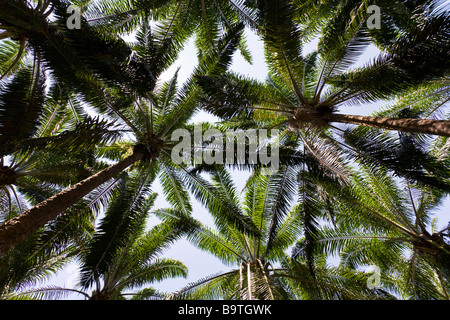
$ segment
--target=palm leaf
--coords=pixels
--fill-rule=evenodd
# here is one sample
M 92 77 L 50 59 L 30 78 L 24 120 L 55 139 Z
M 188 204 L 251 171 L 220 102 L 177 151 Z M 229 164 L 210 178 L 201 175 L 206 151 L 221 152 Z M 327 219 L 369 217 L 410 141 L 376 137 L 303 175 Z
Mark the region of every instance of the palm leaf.
M 110 205 L 94 238 L 90 244 L 88 253 L 85 258 L 81 272 L 81 282 L 85 288 L 90 286 L 98 275 L 106 273 L 108 266 L 112 261 L 120 248 L 126 246 L 131 237 L 136 237 L 138 230 L 142 230 L 147 212 L 144 210 L 149 207 L 144 205 L 149 189 L 147 181 L 131 181 L 121 187 L 113 201 Z M 150 200 L 154 201 L 154 195 Z
M 43 108 L 44 96 L 44 85 L 45 79 L 38 64 L 36 64 L 35 69 L 28 67 L 19 71 L 9 83 L 3 84 L 0 88 L 1 131 L 1 136 L 3 148 L 2 154 L 5 155 L 11 152 L 15 141 L 19 141 L 31 137 L 36 131 Z
M 447 166 L 419 148 L 406 136 L 402 139 L 396 139 L 390 136 L 382 135 L 374 132 L 370 133 L 365 133 L 363 137 L 349 131 L 348 130 L 345 135 L 348 144 L 358 150 L 357 158 L 367 165 L 373 167 L 375 163 L 393 171 L 396 174 L 418 183 L 448 190 L 448 179 L 449 175 Z M 406 157 L 409 160 L 405 161 Z
M 303 95 L 300 88 L 301 80 L 297 77 L 301 76 L 303 68 L 303 60 L 301 54 L 300 40 L 301 34 L 297 25 L 293 23 L 294 8 L 289 1 L 259 1 L 258 6 L 259 11 L 258 15 L 260 27 L 262 32 L 266 50 L 266 54 L 270 59 L 269 67 L 272 68 L 273 72 L 283 76 L 284 79 L 290 79 L 290 85 L 293 89 L 302 105 L 308 105 L 308 102 Z

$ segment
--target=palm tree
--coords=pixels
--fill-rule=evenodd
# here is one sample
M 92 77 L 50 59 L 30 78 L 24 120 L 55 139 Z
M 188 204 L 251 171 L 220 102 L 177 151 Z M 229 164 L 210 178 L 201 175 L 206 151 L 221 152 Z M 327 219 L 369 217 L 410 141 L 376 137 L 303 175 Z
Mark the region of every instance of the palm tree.
M 35 63 L 32 67 L 26 65 L 14 75 L 9 80 L 0 90 L 0 104 L 7 107 L 2 109 L 1 126 L 1 138 L 2 142 L 0 168 L 1 176 L 0 180 L 1 196 L 4 210 L 1 217 L 2 223 L 24 212 L 30 204 L 37 204 L 52 195 L 49 190 L 54 193 L 59 192 L 61 187 L 65 187 L 91 175 L 93 170 L 105 166 L 94 159 L 93 150 L 96 144 L 113 141 L 123 133 L 106 121 L 91 118 L 83 114 L 78 106 L 62 93 L 59 85 L 54 85 L 49 88 L 48 94 L 44 95 L 43 79 L 40 71 L 39 63 Z M 13 202 L 19 211 L 11 210 Z M 71 108 L 65 109 L 70 104 Z M 72 152 L 77 149 L 77 153 Z
M 16 297 L 24 296 L 29 297 L 37 296 L 56 297 L 73 292 L 80 294 L 91 300 L 112 300 L 125 299 L 127 295 L 132 295 L 134 299 L 141 299 L 150 298 L 159 294 L 154 290 L 146 288 L 134 293 L 125 291 L 145 286 L 152 282 L 164 280 L 168 278 L 187 275 L 187 268 L 179 261 L 161 257 L 164 251 L 186 231 L 181 224 L 167 223 L 162 223 L 150 228 L 145 227 L 148 214 L 156 198 L 156 194 L 150 191 L 150 182 L 137 172 L 130 176 L 124 174 L 120 181 L 120 187 L 114 191 L 109 205 L 105 211 L 105 215 L 90 238 L 79 244 L 81 248 L 78 252 L 77 260 L 80 264 L 80 290 L 72 288 L 48 287 L 28 290 L 16 293 Z M 86 292 L 93 290 L 91 294 Z
M 142 93 L 151 91 L 155 84 L 156 79 L 143 63 L 132 56 L 132 52 L 122 39 L 97 32 L 82 18 L 80 30 L 72 30 L 67 27 L 66 23 L 70 15 L 67 10 L 69 3 L 62 1 L 45 1 L 9 0 L 0 3 L 0 29 L 4 30 L 1 39 L 9 39 L 13 41 L 19 41 L 20 45 L 16 57 L 2 76 L 6 76 L 24 56 L 29 52 L 51 72 L 53 80 L 62 83 L 73 92 L 82 94 L 85 99 L 99 103 L 103 103 L 102 98 L 115 92 L 137 92 Z M 119 107 L 120 103 L 116 100 L 116 106 Z M 122 99 L 125 104 L 130 102 Z
M 440 60 L 444 53 L 439 50 L 448 50 L 448 28 L 449 18 L 446 12 L 425 20 L 421 26 L 402 36 L 388 52 L 381 54 L 372 64 L 353 70 L 349 69 L 364 50 L 370 43 L 370 39 L 364 27 L 366 16 L 363 5 L 353 16 L 353 20 L 340 33 L 330 36 L 324 33 L 319 42 L 318 51 L 307 56 L 302 56 L 302 35 L 300 27 L 295 21 L 295 7 L 288 1 L 258 1 L 260 33 L 265 45 L 267 62 L 269 67 L 269 79 L 263 84 L 235 74 L 203 78 L 199 80 L 206 94 L 204 101 L 204 109 L 224 119 L 232 119 L 236 117 L 253 117 L 268 121 L 267 126 L 286 124 L 293 130 L 305 127 L 325 127 L 334 122 L 367 126 L 391 130 L 450 136 L 450 125 L 448 120 L 421 119 L 407 118 L 401 119 L 393 118 L 345 115 L 336 113 L 339 106 L 369 103 L 382 99 L 391 99 L 396 94 L 427 81 L 438 79 L 446 76 L 448 72 L 448 61 Z M 447 83 L 442 89 L 448 91 Z
M 147 168 L 145 175 L 150 178 L 159 170 L 166 170 L 171 178 L 171 148 L 175 145 L 170 136 L 174 130 L 181 128 L 197 109 L 197 98 L 200 92 L 193 78 L 189 79 L 177 92 L 176 77 L 161 87 L 160 91 L 153 94 L 146 99 L 142 97 L 135 100 L 133 105 L 120 111 L 113 108 L 111 113 L 106 114 L 133 134 L 133 142 L 124 144 L 125 148 L 117 148 L 110 153 L 106 147 L 106 151 L 113 155 L 118 162 L 102 170 L 62 191 L 30 209 L 19 216 L 4 223 L 0 228 L 0 253 L 5 253 L 16 244 L 27 237 L 44 224 L 81 199 L 96 188 L 109 181 L 130 166 L 134 164 L 142 165 Z M 224 72 L 230 62 L 243 25 L 238 25 L 229 34 L 225 34 L 218 42 L 214 52 L 204 56 L 193 75 L 218 74 Z M 161 61 L 152 59 L 148 52 L 166 50 L 166 43 L 172 40 L 166 39 L 164 43 L 159 43 L 157 39 L 153 39 L 150 28 L 144 26 L 138 36 L 139 42 L 134 48 L 149 65 L 159 75 L 166 67 Z M 245 223 L 240 217 L 227 214 L 227 218 L 234 219 L 236 223 Z
M 393 47 L 369 65 L 355 69 L 349 69 L 371 42 L 364 23 L 366 18 L 364 5 L 353 16 L 352 24 L 346 24 L 344 29 L 331 36 L 327 33 L 320 38 L 317 52 L 302 56 L 302 31 L 295 19 L 295 7 L 287 1 L 269 2 L 261 1 L 259 9 L 260 34 L 264 42 L 269 70 L 268 80 L 264 83 L 231 72 L 217 77 L 199 77 L 198 81 L 205 94 L 202 101 L 205 110 L 227 121 L 247 121 L 252 118 L 257 128 L 284 128 L 283 135 L 289 132 L 301 142 L 304 150 L 316 157 L 318 162 L 344 177 L 342 166 L 336 160 L 350 155 L 352 159 L 364 157 L 372 161 L 378 156 L 375 163 L 389 168 L 399 174 L 426 184 L 439 185 L 448 191 L 448 183 L 443 183 L 440 176 L 445 171 L 444 180 L 448 175 L 447 167 L 417 147 L 414 151 L 422 157 L 413 157 L 406 162 L 399 159 L 407 153 L 392 154 L 390 146 L 395 145 L 398 151 L 399 141 L 392 141 L 385 147 L 376 137 L 355 135 L 358 131 L 349 132 L 335 126 L 332 122 L 352 123 L 361 127 L 372 127 L 407 132 L 433 134 L 433 126 L 441 128 L 440 134 L 447 137 L 449 133 L 449 120 L 434 120 L 443 117 L 441 113 L 448 100 L 448 81 L 445 77 L 447 65 L 440 61 L 441 54 L 426 58 L 419 52 L 431 52 L 430 48 L 442 40 L 439 47 L 447 48 L 445 33 L 441 26 L 449 17 L 444 14 L 434 16 L 408 33 L 402 34 L 401 46 Z M 398 101 L 385 113 L 380 112 L 376 117 L 339 115 L 335 112 L 339 107 L 349 105 L 360 105 L 393 98 Z M 417 76 L 413 64 L 428 64 L 429 70 L 421 70 Z
M 317 231 L 315 240 L 317 252 L 322 254 L 340 254 L 341 265 L 353 268 L 375 265 L 381 269 L 383 276 L 383 283 L 388 291 L 394 292 L 404 298 L 427 299 L 449 299 L 449 262 L 450 249 L 448 227 L 438 231 L 434 226 L 434 213 L 445 197 L 445 192 L 429 188 L 418 188 L 404 180 L 402 189 L 393 178 L 381 170 L 367 168 L 353 175 L 351 193 L 346 195 L 341 190 L 341 195 L 335 198 L 336 226 L 326 226 Z
M 215 256 L 231 268 L 231 270 L 203 278 L 173 294 L 170 298 L 195 299 L 294 299 L 300 297 L 318 297 L 318 291 L 328 292 L 331 296 L 360 297 L 363 291 L 373 298 L 377 294 L 364 289 L 365 283 L 356 277 L 347 281 L 354 284 L 347 288 L 340 286 L 343 280 L 326 274 L 331 271 L 324 268 L 316 280 L 312 277 L 306 263 L 290 259 L 286 251 L 299 239 L 304 228 L 304 215 L 308 201 L 292 207 L 296 191 L 296 170 L 291 167 L 283 167 L 281 172 L 271 175 L 254 176 L 245 188 L 242 202 L 230 176 L 226 170 L 218 168 L 217 171 L 211 171 L 211 186 L 224 196 L 230 208 L 238 207 L 243 214 L 251 219 L 258 228 L 258 234 L 251 235 L 243 233 L 233 225 L 219 218 L 220 214 L 210 202 L 198 198 L 213 216 L 216 230 L 192 218 L 191 213 L 180 208 L 160 209 L 154 212 L 165 221 L 183 221 L 189 225 L 190 230 L 187 234 L 187 239 L 201 249 Z M 335 270 L 336 274 L 344 275 L 340 270 Z

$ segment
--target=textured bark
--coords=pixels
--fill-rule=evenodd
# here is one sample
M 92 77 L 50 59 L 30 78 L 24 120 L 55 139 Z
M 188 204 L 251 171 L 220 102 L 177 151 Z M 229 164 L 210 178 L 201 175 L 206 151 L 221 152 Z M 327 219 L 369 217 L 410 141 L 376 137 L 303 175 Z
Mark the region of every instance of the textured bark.
M 20 242 L 26 239 L 65 210 L 76 203 L 93 190 L 118 174 L 134 163 L 142 159 L 146 151 L 142 148 L 135 148 L 133 154 L 117 163 L 104 169 L 97 173 L 58 193 L 33 207 L 14 218 L 7 221 L 0 226 L 0 256 L 5 254 Z
M 360 116 L 336 114 L 324 114 L 322 116 L 326 121 L 368 126 L 378 128 L 389 130 L 393 130 L 405 132 L 429 134 L 443 136 L 450 136 L 450 121 L 448 120 L 415 119 L 399 118 L 386 118 L 382 117 Z

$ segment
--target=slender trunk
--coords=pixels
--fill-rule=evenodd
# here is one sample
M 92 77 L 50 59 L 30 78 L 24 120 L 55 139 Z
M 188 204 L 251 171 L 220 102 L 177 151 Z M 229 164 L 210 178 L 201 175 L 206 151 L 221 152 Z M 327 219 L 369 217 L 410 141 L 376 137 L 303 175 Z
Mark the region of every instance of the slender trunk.
M 0 226 L 0 256 L 5 254 L 20 242 L 26 239 L 48 222 L 55 218 L 59 214 L 80 200 L 90 192 L 118 174 L 134 163 L 142 159 L 146 152 L 141 148 L 135 148 L 133 154 L 117 163 L 108 167 L 47 199 L 14 218 L 7 221 Z
M 358 125 L 362 125 L 384 129 L 415 133 L 419 133 L 443 136 L 450 136 L 450 121 L 448 120 L 415 119 L 401 118 L 386 118 L 382 117 L 360 116 L 336 114 L 324 114 L 323 118 L 329 122 L 338 122 Z

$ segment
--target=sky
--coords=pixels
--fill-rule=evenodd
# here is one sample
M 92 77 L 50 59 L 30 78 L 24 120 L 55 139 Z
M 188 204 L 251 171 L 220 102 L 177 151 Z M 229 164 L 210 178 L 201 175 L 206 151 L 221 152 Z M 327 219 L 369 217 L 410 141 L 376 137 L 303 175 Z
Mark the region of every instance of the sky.
M 194 282 L 207 276 L 227 271 L 231 268 L 224 265 L 216 258 L 199 250 L 185 240 L 180 240 L 167 250 L 163 257 L 178 259 L 184 263 L 189 269 L 189 275 L 187 279 L 179 278 L 171 279 L 150 285 L 160 291 L 169 292 L 177 291 L 189 283 Z M 257 36 L 247 30 L 247 43 L 253 57 L 253 65 L 248 64 L 237 52 L 234 58 L 231 68 L 232 70 L 264 82 L 267 74 L 267 68 L 265 64 L 263 47 Z M 196 65 L 197 59 L 193 41 L 183 50 L 178 61 L 161 76 L 165 80 L 170 79 L 179 67 L 179 79 L 180 83 L 189 76 Z M 52 278 L 48 283 L 67 287 L 74 287 L 77 279 L 77 267 L 72 264 Z M 366 115 L 383 106 L 379 103 L 373 105 L 361 107 L 350 107 L 342 108 L 339 112 L 357 115 Z M 206 210 L 200 204 L 194 200 L 193 207 L 193 216 L 207 224 L 212 225 L 212 221 Z M 438 226 L 443 229 L 450 219 L 450 200 L 447 199 L 439 214 Z M 170 207 L 164 199 L 158 182 L 154 187 L 154 191 L 158 192 L 159 196 L 155 204 L 155 209 Z M 378 54 L 377 50 L 371 46 L 356 64 L 355 66 L 360 66 Z M 237 189 L 241 190 L 248 175 L 236 171 L 233 175 Z M 216 118 L 204 113 L 200 113 L 194 117 L 193 122 L 214 120 Z M 314 41 L 305 47 L 305 53 L 315 49 L 318 41 Z M 156 218 L 150 218 L 149 223 L 157 223 Z M 83 298 L 80 296 L 68 296 L 72 299 Z

